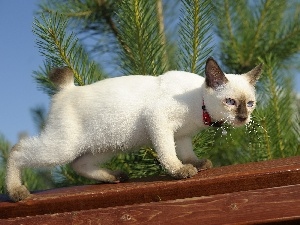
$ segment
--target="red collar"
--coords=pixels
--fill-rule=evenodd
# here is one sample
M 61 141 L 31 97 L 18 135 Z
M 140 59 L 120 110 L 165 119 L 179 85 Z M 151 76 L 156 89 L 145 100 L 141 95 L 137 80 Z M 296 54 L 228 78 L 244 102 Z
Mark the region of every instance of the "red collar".
M 211 118 L 209 114 L 206 109 L 206 107 L 204 103 L 204 99 L 203 98 L 203 103 L 202 107 L 203 113 L 203 123 L 206 125 L 214 127 L 221 127 L 223 123 L 223 121 L 218 121 L 212 122 Z

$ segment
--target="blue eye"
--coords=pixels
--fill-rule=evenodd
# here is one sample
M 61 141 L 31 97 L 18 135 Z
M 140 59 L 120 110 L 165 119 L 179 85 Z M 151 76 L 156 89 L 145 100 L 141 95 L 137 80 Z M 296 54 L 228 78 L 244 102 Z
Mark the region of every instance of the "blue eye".
M 226 98 L 225 102 L 226 100 L 226 104 L 231 105 L 235 105 L 236 103 L 236 101 L 235 100 L 230 98 Z
M 251 101 L 247 102 L 247 107 L 253 107 L 254 103 L 254 101 Z

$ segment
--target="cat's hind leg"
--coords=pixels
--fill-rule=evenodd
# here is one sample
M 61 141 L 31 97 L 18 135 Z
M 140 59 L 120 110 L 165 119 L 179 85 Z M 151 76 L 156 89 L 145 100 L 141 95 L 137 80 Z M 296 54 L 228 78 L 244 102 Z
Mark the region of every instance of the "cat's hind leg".
M 129 179 L 128 176 L 124 172 L 120 171 L 112 171 L 108 169 L 102 168 L 100 168 L 100 165 L 106 162 L 112 158 L 112 157 L 116 154 L 107 152 L 105 153 L 94 153 L 96 154 L 89 153 L 82 155 L 72 162 L 72 167 L 78 174 L 87 178 L 107 183 L 116 183 L 123 182 Z
M 15 145 L 12 149 L 9 157 L 7 162 L 6 177 L 6 188 L 10 199 L 16 202 L 22 200 L 26 198 L 30 195 L 30 193 L 24 185 L 22 185 L 21 176 L 21 169 L 18 163 L 15 159 L 17 157 L 13 156 L 19 153 L 16 153 L 20 151 L 20 147 L 19 145 Z
M 72 161 L 76 158 L 77 154 L 73 147 L 67 141 L 57 140 L 47 140 L 35 137 L 22 140 L 12 148 L 7 162 L 6 175 L 6 188 L 9 196 L 12 200 L 16 202 L 27 198 L 30 194 L 26 187 L 22 185 L 21 174 L 21 170 L 24 168 L 43 167 L 47 167 L 56 165 L 60 165 L 68 163 Z

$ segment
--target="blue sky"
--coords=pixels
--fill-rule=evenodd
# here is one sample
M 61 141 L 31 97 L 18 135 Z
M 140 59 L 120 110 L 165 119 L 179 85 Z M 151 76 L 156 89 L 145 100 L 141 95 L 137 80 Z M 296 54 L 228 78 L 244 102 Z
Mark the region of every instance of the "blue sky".
M 37 4 L 40 0 L 7 0 L 0 2 L 0 25 L 1 29 L 0 42 L 0 95 L 1 99 L 0 114 L 0 134 L 3 134 L 6 139 L 13 143 L 17 141 L 19 133 L 24 131 L 31 135 L 36 135 L 37 131 L 29 109 L 41 105 L 48 107 L 49 103 L 49 99 L 47 95 L 37 89 L 37 85 L 32 77 L 32 71 L 37 70 L 44 60 L 40 55 L 35 45 L 35 37 L 32 32 L 32 24 L 34 16 L 34 12 L 37 8 Z M 296 81 L 296 90 L 300 93 L 300 77 L 298 73 Z
M 0 113 L 0 134 L 4 135 L 6 139 L 13 143 L 17 141 L 19 132 L 25 131 L 32 135 L 38 134 L 30 113 L 30 109 L 38 105 L 44 105 L 48 107 L 49 103 L 49 99 L 47 95 L 37 89 L 37 85 L 32 77 L 32 71 L 37 70 L 42 63 L 43 58 L 39 54 L 38 50 L 35 46 L 35 38 L 32 32 L 32 24 L 34 16 L 34 12 L 37 8 L 38 0 L 31 0 L 27 1 L 21 0 L 13 0 L 9 1 L 0 1 L 0 25 L 1 29 L 0 42 L 0 93 L 1 100 Z

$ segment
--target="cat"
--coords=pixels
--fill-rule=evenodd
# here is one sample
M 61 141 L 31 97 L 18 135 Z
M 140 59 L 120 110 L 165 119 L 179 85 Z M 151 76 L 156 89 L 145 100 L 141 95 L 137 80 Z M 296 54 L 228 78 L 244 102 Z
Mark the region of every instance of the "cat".
M 56 85 L 59 91 L 52 97 L 51 106 L 46 125 L 44 129 L 39 136 L 20 140 L 11 150 L 7 165 L 6 185 L 9 196 L 14 201 L 20 201 L 31 195 L 21 180 L 21 169 L 29 167 L 44 167 L 60 165 L 71 163 L 72 168 L 79 174 L 85 177 L 103 182 L 116 183 L 124 181 L 128 179 L 127 175 L 121 171 L 112 171 L 99 167 L 99 164 L 103 164 L 120 152 L 139 149 L 144 146 L 151 146 L 156 150 L 158 159 L 167 172 L 176 179 L 180 179 L 192 177 L 200 170 L 211 168 L 213 163 L 207 159 L 198 159 L 193 151 L 192 138 L 197 132 L 210 126 L 219 126 L 226 122 L 234 126 L 240 126 L 249 122 L 251 113 L 255 107 L 255 85 L 262 71 L 262 65 L 257 66 L 249 72 L 241 75 L 225 74 L 214 59 L 210 57 L 206 60 L 205 71 L 205 78 L 196 74 L 180 71 L 170 71 L 157 77 L 134 75 L 106 79 L 87 86 L 75 86 L 72 70 L 68 68 L 56 68 L 49 75 L 50 80 Z

